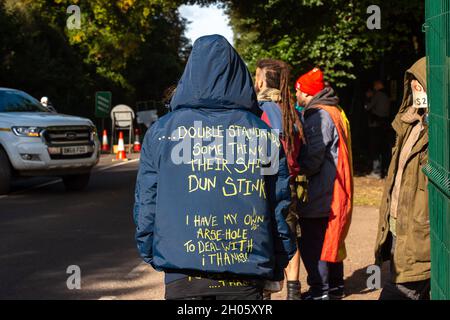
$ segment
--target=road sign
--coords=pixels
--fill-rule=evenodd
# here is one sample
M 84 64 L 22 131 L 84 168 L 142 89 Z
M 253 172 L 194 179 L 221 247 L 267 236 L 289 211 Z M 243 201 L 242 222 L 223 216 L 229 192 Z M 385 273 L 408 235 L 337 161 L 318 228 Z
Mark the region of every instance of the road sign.
M 131 126 L 135 117 L 135 114 L 132 108 L 126 105 L 120 104 L 122 105 L 118 105 L 113 108 L 110 115 L 113 122 L 113 126 L 119 128 L 127 128 Z
M 110 112 L 111 106 L 112 97 L 112 93 L 108 91 L 97 91 L 95 97 L 95 116 L 99 118 L 104 118 L 108 117 Z

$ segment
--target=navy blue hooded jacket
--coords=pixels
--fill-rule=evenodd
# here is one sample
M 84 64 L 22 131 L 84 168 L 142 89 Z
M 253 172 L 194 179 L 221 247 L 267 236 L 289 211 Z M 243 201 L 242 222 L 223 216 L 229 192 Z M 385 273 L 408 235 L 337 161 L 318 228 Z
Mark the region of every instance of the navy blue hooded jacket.
M 200 38 L 194 44 L 192 52 L 170 105 L 172 112 L 158 120 L 146 134 L 143 144 L 135 195 L 134 219 L 137 227 L 136 238 L 139 251 L 144 260 L 157 270 L 177 274 L 229 276 L 258 279 L 282 280 L 284 268 L 297 249 L 291 239 L 285 217 L 290 202 L 289 175 L 284 155 L 276 134 L 270 136 L 270 128 L 253 113 L 258 107 L 251 77 L 244 63 L 229 43 L 222 36 L 214 35 Z M 259 148 L 252 148 L 254 139 L 267 137 L 269 148 L 277 144 L 276 153 L 280 152 L 278 174 L 262 175 L 258 156 L 249 161 L 252 149 L 256 153 Z M 234 152 L 235 162 L 223 162 Z M 209 154 L 198 158 L 198 154 L 203 150 Z M 231 137 L 236 138 L 236 144 L 232 145 Z

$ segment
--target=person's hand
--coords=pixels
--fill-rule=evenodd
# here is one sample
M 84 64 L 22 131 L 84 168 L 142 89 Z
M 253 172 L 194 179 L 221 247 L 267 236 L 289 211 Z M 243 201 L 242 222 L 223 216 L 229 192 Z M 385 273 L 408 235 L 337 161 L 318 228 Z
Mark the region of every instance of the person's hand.
M 306 177 L 304 176 L 297 176 L 296 179 L 296 191 L 298 200 L 302 203 L 306 203 L 308 200 L 308 189 L 307 191 L 308 186 L 308 182 Z

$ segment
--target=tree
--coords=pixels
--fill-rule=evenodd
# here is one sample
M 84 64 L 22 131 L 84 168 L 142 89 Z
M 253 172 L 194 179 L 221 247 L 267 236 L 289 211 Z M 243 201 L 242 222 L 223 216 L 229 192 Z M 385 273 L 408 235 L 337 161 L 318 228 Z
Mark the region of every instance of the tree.
M 133 104 L 136 100 L 160 99 L 165 88 L 177 82 L 190 49 L 190 43 L 183 35 L 186 23 L 179 15 L 177 8 L 182 4 L 219 4 L 225 7 L 229 14 L 235 35 L 236 47 L 253 71 L 257 60 L 264 57 L 271 57 L 288 61 L 294 68 L 295 75 L 317 65 L 323 68 L 329 80 L 338 86 L 345 86 L 366 69 L 390 57 L 391 65 L 395 67 L 397 61 L 411 60 L 407 55 L 416 55 L 422 51 L 420 44 L 422 40 L 423 3 L 419 0 L 399 0 L 388 4 L 373 0 L 279 0 L 257 1 L 234 0 L 42 0 L 0 0 L 0 80 L 2 84 L 24 89 L 36 95 L 50 95 L 61 111 L 74 111 L 78 114 L 87 115 L 92 114 L 93 95 L 96 90 L 113 90 L 115 99 Z M 368 6 L 374 3 L 380 5 L 382 16 L 382 30 L 368 30 L 366 24 Z M 70 30 L 66 28 L 67 7 L 74 4 L 81 8 L 81 28 Z M 79 110 L 81 104 L 87 108 Z
M 59 110 L 84 115 L 92 115 L 94 92 L 98 90 L 110 90 L 114 92 L 113 100 L 132 104 L 138 100 L 160 99 L 165 88 L 175 83 L 182 71 L 189 45 L 187 39 L 183 36 L 185 21 L 179 17 L 177 9 L 181 1 L 145 0 L 120 0 L 116 1 L 102 0 L 0 0 L 1 25 L 0 56 L 2 62 L 0 79 L 5 84 L 26 90 L 37 96 L 42 94 L 49 95 Z M 75 4 L 81 8 L 81 28 L 69 30 L 65 23 L 70 16 L 66 11 L 69 6 Z
M 17 3 L 0 1 L 0 86 L 4 86 L 16 88 L 26 91 L 39 98 L 44 95 L 49 96 L 59 111 L 66 112 L 79 107 L 78 103 L 83 101 L 79 98 L 84 96 L 89 85 L 81 59 L 72 49 L 65 39 L 64 35 L 42 21 L 39 15 L 32 11 L 28 11 L 26 7 L 16 7 Z
M 229 0 L 224 2 L 227 6 L 235 36 L 236 47 L 253 69 L 257 60 L 263 57 L 271 57 L 288 61 L 294 68 L 294 74 L 317 65 L 323 68 L 329 80 L 338 86 L 344 86 L 354 79 L 359 72 L 370 67 L 391 53 L 408 55 L 417 50 L 413 45 L 423 39 L 421 28 L 424 17 L 424 3 L 419 0 L 402 0 L 389 3 L 371 0 L 275 0 L 252 2 L 241 0 Z M 369 16 L 366 9 L 373 4 L 377 4 L 381 7 L 382 30 L 369 30 L 366 23 Z
M 128 90 L 133 91 L 136 87 L 125 75 L 130 65 L 137 61 L 142 60 L 142 53 L 151 48 L 153 52 L 166 53 L 168 60 L 162 61 L 162 68 L 166 68 L 166 63 L 179 63 L 178 54 L 186 42 L 182 35 L 184 28 L 183 22 L 175 13 L 180 1 L 144 0 L 139 1 L 131 0 L 110 1 L 106 0 L 80 0 L 76 1 L 70 0 L 39 0 L 33 2 L 34 7 L 46 17 L 49 22 L 65 32 L 71 45 L 79 50 L 83 57 L 86 64 L 94 66 L 97 74 Z M 71 3 L 79 6 L 81 10 L 81 29 L 68 30 L 65 26 L 67 17 L 66 9 Z

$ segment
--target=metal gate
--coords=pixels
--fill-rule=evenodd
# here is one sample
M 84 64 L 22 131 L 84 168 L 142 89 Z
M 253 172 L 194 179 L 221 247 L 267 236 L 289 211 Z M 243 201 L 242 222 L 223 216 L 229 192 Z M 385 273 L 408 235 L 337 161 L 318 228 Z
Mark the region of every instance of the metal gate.
M 429 128 L 429 164 L 424 170 L 429 178 L 429 196 L 431 239 L 431 281 L 432 299 L 439 300 L 450 299 L 450 0 L 426 0 L 426 21 L 425 26 L 428 63 L 428 94 L 430 103 Z

